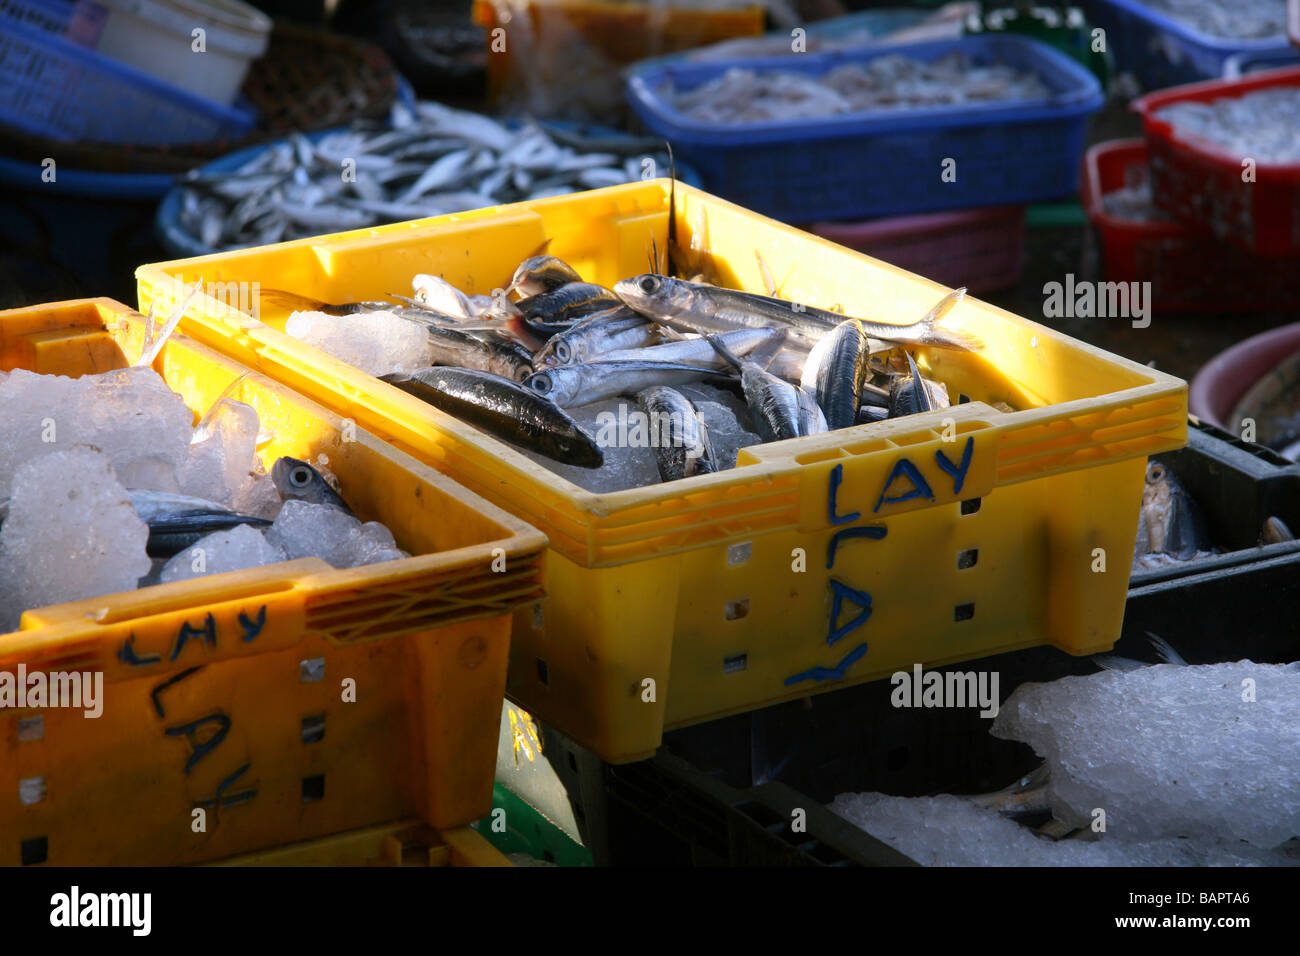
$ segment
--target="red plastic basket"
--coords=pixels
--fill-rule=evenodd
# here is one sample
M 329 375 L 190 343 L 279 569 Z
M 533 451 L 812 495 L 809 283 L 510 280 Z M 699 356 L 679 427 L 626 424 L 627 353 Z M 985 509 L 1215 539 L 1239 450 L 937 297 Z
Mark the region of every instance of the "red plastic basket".
M 1099 236 L 1106 280 L 1116 282 L 1150 281 L 1153 312 L 1259 311 L 1294 308 L 1300 301 L 1300 261 L 1261 257 L 1196 232 L 1180 222 L 1130 220 L 1106 212 L 1102 197 L 1128 184 L 1129 169 L 1147 166 L 1147 146 L 1139 139 L 1104 142 L 1089 149 L 1085 155 L 1080 201 Z
M 1243 182 L 1243 158 L 1199 137 L 1177 133 L 1170 124 L 1155 118 L 1153 113 L 1173 103 L 1183 101 L 1208 102 L 1273 87 L 1300 86 L 1300 67 L 1250 75 L 1236 79 L 1207 81 L 1149 94 L 1131 104 L 1142 117 L 1150 158 L 1153 191 L 1156 204 L 1196 228 L 1262 256 L 1300 256 L 1300 163 L 1256 163 L 1254 182 Z
M 951 287 L 965 286 L 972 293 L 987 292 L 1015 284 L 1022 273 L 1024 248 L 1024 206 L 1003 206 L 931 214 L 897 217 L 848 223 L 838 222 L 815 223 L 804 228 L 814 234 Z

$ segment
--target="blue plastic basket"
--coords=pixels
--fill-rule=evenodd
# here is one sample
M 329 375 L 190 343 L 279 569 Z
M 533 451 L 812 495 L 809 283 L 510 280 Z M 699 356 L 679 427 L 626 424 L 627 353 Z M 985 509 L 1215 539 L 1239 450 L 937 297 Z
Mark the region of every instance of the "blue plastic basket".
M 1106 30 L 1107 45 L 1115 60 L 1117 71 L 1132 73 L 1144 89 L 1149 91 L 1224 76 L 1226 60 L 1237 54 L 1260 54 L 1286 51 L 1290 49 L 1286 36 L 1257 40 L 1227 39 L 1202 33 L 1184 23 L 1146 6 L 1138 0 L 1088 0 L 1088 18 L 1094 25 Z
M 854 219 L 993 205 L 1013 205 L 1059 198 L 1077 192 L 1088 114 L 1100 107 L 1104 99 L 1098 80 L 1079 64 L 1048 46 L 1014 35 L 984 35 L 956 40 L 780 58 L 636 68 L 628 77 L 627 93 L 632 106 L 648 129 L 671 140 L 676 152 L 699 170 L 707 189 L 752 210 L 789 222 Z M 880 111 L 824 118 L 723 126 L 697 121 L 672 108 L 657 91 L 669 79 L 679 89 L 690 89 L 715 78 L 729 68 L 787 71 L 818 75 L 848 63 L 864 63 L 884 55 L 900 55 L 931 62 L 957 50 L 979 64 L 998 63 L 1035 72 L 1052 92 L 1046 100 Z M 946 159 L 956 160 L 956 181 L 945 182 L 941 175 Z
M 205 100 L 71 42 L 63 37 L 75 5 L 57 0 L 0 0 L 0 121 L 30 133 L 65 140 L 144 145 L 169 145 L 241 137 L 253 128 L 255 113 Z
M 1300 51 L 1292 47 L 1284 49 L 1254 53 L 1244 53 L 1234 54 L 1225 61 L 1223 77 L 1228 80 L 1267 70 L 1300 67 Z

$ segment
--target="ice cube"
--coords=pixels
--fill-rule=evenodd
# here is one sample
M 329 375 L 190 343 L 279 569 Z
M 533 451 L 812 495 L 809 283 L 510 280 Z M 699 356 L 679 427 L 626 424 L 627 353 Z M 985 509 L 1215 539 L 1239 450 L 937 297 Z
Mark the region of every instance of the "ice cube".
M 14 472 L 8 514 L 0 528 L 0 634 L 16 628 L 23 610 L 135 589 L 138 580 L 152 570 L 146 551 L 148 528 L 135 512 L 106 455 L 87 446 L 70 446 L 39 456 L 19 466 Z
M 247 404 L 229 399 L 222 399 L 212 408 L 194 431 L 188 458 L 179 476 L 182 493 L 214 501 L 231 508 L 236 497 L 252 479 L 256 461 L 255 450 L 260 424 L 256 411 Z
M 242 487 L 236 492 L 232 504 L 232 509 L 242 514 L 274 520 L 281 508 L 283 501 L 271 477 L 262 466 L 260 462 L 254 459 L 254 469 Z
M 1051 805 L 1056 818 L 1076 826 L 1091 822 L 1095 808 L 1105 809 L 1108 830 L 1132 841 L 1213 833 L 1271 849 L 1300 833 L 1300 667 L 1239 662 L 1210 665 L 1157 665 L 1123 673 L 1111 671 L 1019 687 L 1002 707 L 991 733 L 1030 744 L 1051 765 Z
M 286 501 L 266 535 L 268 541 L 284 550 L 289 559 L 317 556 L 335 568 L 346 568 L 410 556 L 396 548 L 391 532 L 381 524 L 374 522 L 363 524 L 357 519 L 333 507 L 296 500 Z
M 424 326 L 386 311 L 379 311 L 345 316 L 334 316 L 317 312 L 295 312 L 287 319 L 285 329 L 288 334 L 374 376 L 397 372 L 409 372 L 430 365 L 432 354 L 428 334 Z
M 15 468 L 50 452 L 82 444 L 99 448 L 110 459 L 117 480 L 127 487 L 177 491 L 175 473 L 188 457 L 193 416 L 184 403 L 151 368 L 129 368 L 71 378 L 15 370 L 0 386 L 0 498 L 9 494 Z
M 288 560 L 284 550 L 267 539 L 261 532 L 249 525 L 238 525 L 233 528 L 212 533 L 200 539 L 192 546 L 181 551 L 169 560 L 160 573 L 160 583 L 170 583 L 220 573 L 264 566 Z
M 706 426 L 719 470 L 735 467 L 737 456 L 739 449 L 763 443 L 761 437 L 741 426 L 737 418 L 729 408 L 721 404 L 709 401 L 697 400 L 695 404 Z

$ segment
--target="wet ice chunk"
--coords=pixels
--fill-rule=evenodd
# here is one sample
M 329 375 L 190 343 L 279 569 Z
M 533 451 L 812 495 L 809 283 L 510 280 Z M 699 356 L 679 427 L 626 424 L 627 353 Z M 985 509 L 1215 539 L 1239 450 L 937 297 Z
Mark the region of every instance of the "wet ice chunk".
M 130 368 L 73 378 L 14 370 L 0 386 L 0 497 L 8 496 L 15 469 L 23 463 L 57 450 L 83 444 L 101 449 L 112 464 L 116 479 L 125 487 L 177 491 L 175 474 L 188 458 L 193 416 L 182 400 L 151 368 Z
M 995 736 L 1028 742 L 1050 764 L 1053 815 L 1068 824 L 1088 824 L 1096 807 L 1106 810 L 1108 832 L 1133 840 L 1212 834 L 1246 841 L 1261 847 L 1275 847 L 1300 833 L 1300 667 L 1239 662 L 1202 666 L 1158 665 L 1124 673 L 1109 672 L 1021 686 L 1003 706 L 991 731 Z
M 160 584 L 186 580 L 207 575 L 258 567 L 286 561 L 284 550 L 272 543 L 258 530 L 248 525 L 239 525 L 233 528 L 209 534 L 171 558 L 160 572 Z
M 23 610 L 135 589 L 138 580 L 152 570 L 146 551 L 148 529 L 135 512 L 106 455 L 89 447 L 76 446 L 42 455 L 19 466 L 14 474 L 8 514 L 0 528 L 0 634 L 15 629 Z
M 318 312 L 295 312 L 288 318 L 285 328 L 288 334 L 374 376 L 397 372 L 409 372 L 430 365 L 432 358 L 428 334 L 424 326 L 386 311 L 343 316 L 333 316 Z
M 232 510 L 242 514 L 274 520 L 281 508 L 283 501 L 271 477 L 262 466 L 260 462 L 255 460 L 253 469 L 243 486 L 236 493 L 232 502 Z
M 255 464 L 255 451 L 260 424 L 257 412 L 248 404 L 223 398 L 194 430 L 188 458 L 179 475 L 181 493 L 217 502 L 228 507 L 233 506 L 235 499 L 253 479 L 252 468 Z
M 389 530 L 377 522 L 364 523 L 334 507 L 290 499 L 283 506 L 272 525 L 266 532 L 266 538 L 272 544 L 282 548 L 289 560 L 315 556 L 338 568 L 345 568 L 408 557 L 407 553 L 398 549 Z
M 924 866 L 1206 866 L 1283 865 L 1291 862 L 1279 854 L 1203 832 L 1198 839 L 1172 838 L 1142 842 L 1127 841 L 1110 830 L 1099 839 L 1069 839 L 1057 841 L 1035 836 L 1030 829 L 959 796 L 906 798 L 874 793 L 837 795 L 829 809 Z

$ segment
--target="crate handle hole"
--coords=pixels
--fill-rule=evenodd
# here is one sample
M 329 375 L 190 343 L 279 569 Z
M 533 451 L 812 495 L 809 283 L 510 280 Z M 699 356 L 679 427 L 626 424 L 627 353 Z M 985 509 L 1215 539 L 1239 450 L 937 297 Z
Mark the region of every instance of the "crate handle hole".
M 749 598 L 745 598 L 734 601 L 728 602 L 725 608 L 725 616 L 726 620 L 736 620 L 741 619 L 747 616 L 749 612 Z
M 38 715 L 33 717 L 19 718 L 17 729 L 17 738 L 19 742 L 33 741 L 43 739 L 44 735 L 44 715 Z
M 567 753 L 568 763 L 572 772 L 577 773 L 578 771 L 578 766 L 574 752 L 570 751 Z
M 325 671 L 325 657 L 300 661 L 300 682 L 305 683 L 319 682 L 324 679 Z
M 727 552 L 727 565 L 733 567 L 743 565 L 749 561 L 752 555 L 752 542 L 747 541 L 735 544 L 728 547 Z
M 546 662 L 540 658 L 536 658 L 536 667 L 538 679 L 544 686 L 549 686 L 549 672 Z
M 314 776 L 302 778 L 302 803 L 308 803 L 323 799 L 325 794 L 325 779 L 324 775 L 316 775 Z
M 954 606 L 954 621 L 957 622 L 968 620 L 974 617 L 975 609 L 975 604 L 972 602 Z
M 302 718 L 301 727 L 302 743 L 307 744 L 317 743 L 323 740 L 325 733 L 325 714 Z
M 724 669 L 724 673 L 734 673 L 744 671 L 747 666 L 747 653 L 740 654 L 727 657 L 723 660 Z
M 978 560 L 978 548 L 973 548 L 960 551 L 957 557 L 957 568 L 960 570 L 968 569 L 976 565 Z
M 981 509 L 981 498 L 973 498 L 961 501 L 960 506 L 960 514 L 964 516 L 975 514 Z
M 46 862 L 48 858 L 48 837 L 42 836 L 21 841 L 20 848 L 21 864 L 25 866 L 38 864 Z
M 965 404 L 971 401 L 970 397 L 963 393 L 959 393 L 958 398 L 958 404 Z
M 20 803 L 26 807 L 43 801 L 46 795 L 46 780 L 42 777 L 19 779 L 19 793 Z

